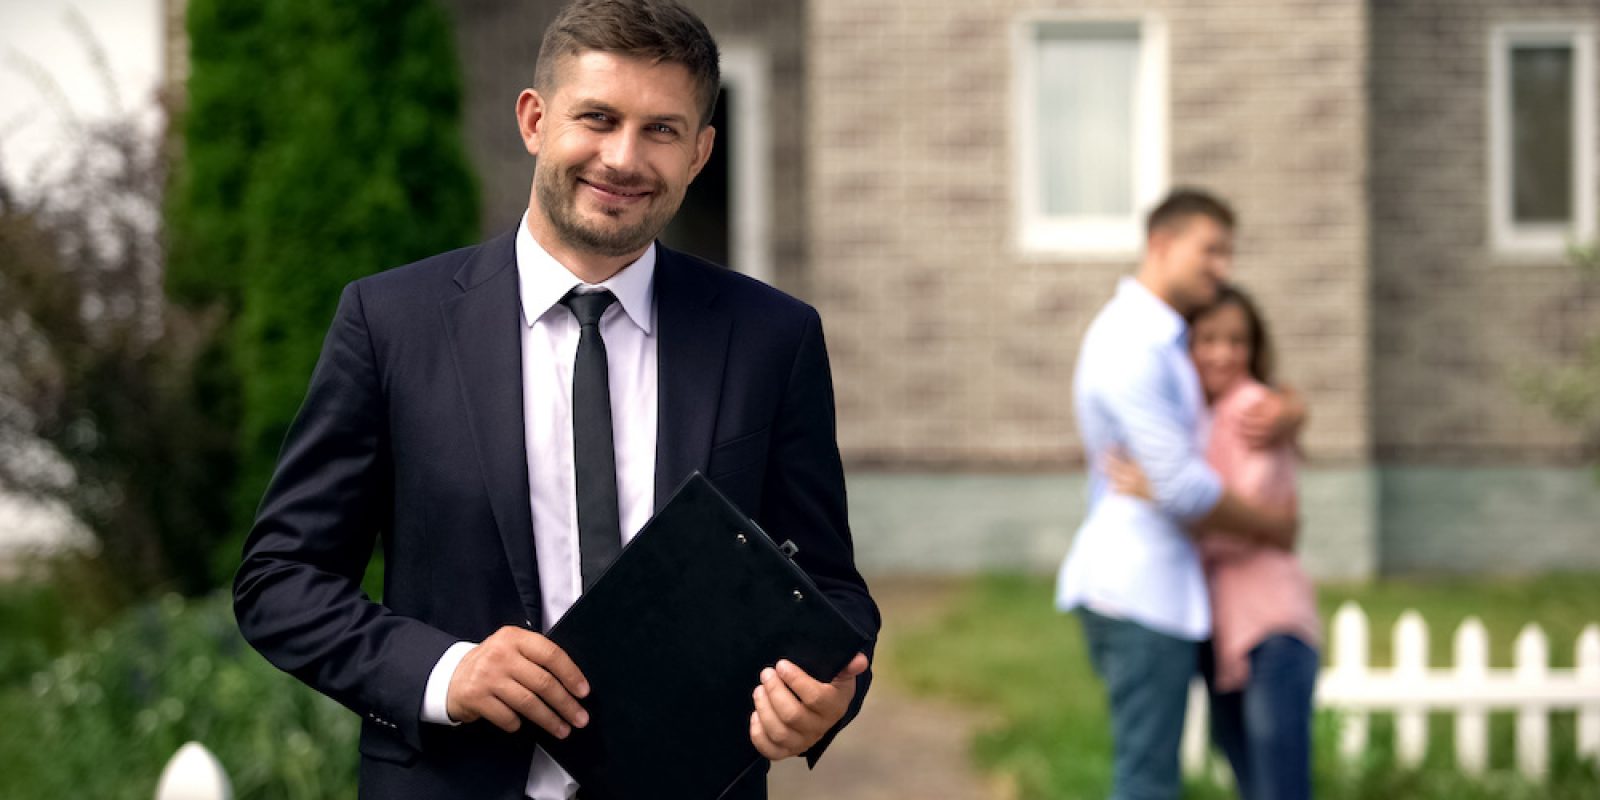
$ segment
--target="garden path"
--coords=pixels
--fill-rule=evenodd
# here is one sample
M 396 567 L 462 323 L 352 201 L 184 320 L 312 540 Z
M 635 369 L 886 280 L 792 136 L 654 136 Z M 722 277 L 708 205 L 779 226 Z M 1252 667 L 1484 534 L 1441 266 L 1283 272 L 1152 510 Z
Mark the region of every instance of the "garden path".
M 775 766 L 769 783 L 771 800 L 902 800 L 906 798 L 940 798 L 944 800 L 1002 800 L 1012 794 L 992 779 L 980 775 L 972 764 L 969 747 L 974 733 L 984 722 L 979 715 L 944 703 L 914 696 L 897 684 L 893 673 L 880 668 L 861 714 L 838 737 L 813 771 L 807 771 L 803 759 L 790 759 Z M 919 579 L 878 579 L 870 582 L 886 623 L 877 650 L 886 653 L 896 633 L 924 624 L 941 611 L 958 583 L 950 581 Z

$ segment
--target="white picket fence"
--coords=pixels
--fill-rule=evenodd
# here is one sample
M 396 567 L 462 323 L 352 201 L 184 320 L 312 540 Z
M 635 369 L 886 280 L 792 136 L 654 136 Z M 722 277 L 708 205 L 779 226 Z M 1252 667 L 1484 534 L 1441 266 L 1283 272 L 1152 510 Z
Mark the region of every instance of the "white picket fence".
M 1481 774 L 1488 765 L 1488 712 L 1503 710 L 1515 712 L 1515 765 L 1518 772 L 1535 780 L 1546 776 L 1549 762 L 1549 714 L 1553 711 L 1576 711 L 1578 756 L 1600 760 L 1600 625 L 1587 625 L 1576 640 L 1574 669 L 1550 669 L 1548 639 L 1538 624 L 1526 624 L 1515 641 L 1512 669 L 1489 669 L 1488 635 L 1480 619 L 1469 617 L 1455 631 L 1453 668 L 1430 668 L 1427 624 L 1417 612 L 1408 610 L 1398 619 L 1393 632 L 1393 667 L 1379 669 L 1369 663 L 1369 621 L 1359 605 L 1346 602 L 1332 621 L 1331 664 L 1322 671 L 1316 691 L 1316 705 L 1340 711 L 1340 754 L 1351 760 L 1368 747 L 1369 713 L 1394 713 L 1396 761 L 1405 767 L 1421 764 L 1428 741 L 1428 712 L 1449 711 L 1453 715 L 1456 768 L 1468 774 Z M 1190 774 L 1222 771 L 1210 755 L 1204 686 L 1198 679 L 1192 687 L 1182 746 L 1184 770 Z

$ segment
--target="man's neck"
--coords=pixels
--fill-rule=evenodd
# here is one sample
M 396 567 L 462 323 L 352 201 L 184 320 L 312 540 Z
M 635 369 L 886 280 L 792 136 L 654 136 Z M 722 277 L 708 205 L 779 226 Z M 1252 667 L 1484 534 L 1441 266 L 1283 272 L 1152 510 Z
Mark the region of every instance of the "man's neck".
M 528 216 L 528 229 L 535 242 L 558 263 L 585 284 L 596 285 L 608 280 L 643 256 L 649 245 L 636 252 L 621 256 L 605 256 L 575 249 L 566 244 L 538 220 L 539 209 L 533 208 Z
M 1135 280 L 1181 316 L 1187 316 L 1186 311 L 1175 300 L 1166 282 L 1160 279 L 1155 267 L 1146 262 L 1135 276 Z

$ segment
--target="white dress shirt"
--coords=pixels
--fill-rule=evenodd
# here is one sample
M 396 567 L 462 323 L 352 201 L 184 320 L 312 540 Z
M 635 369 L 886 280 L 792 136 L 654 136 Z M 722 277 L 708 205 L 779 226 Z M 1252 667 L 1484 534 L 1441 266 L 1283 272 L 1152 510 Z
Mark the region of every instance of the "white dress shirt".
M 524 325 L 522 331 L 522 374 L 530 504 L 540 583 L 544 631 L 548 631 L 573 604 L 582 590 L 573 453 L 572 378 L 579 337 L 578 320 L 560 300 L 570 291 L 610 290 L 618 300 L 603 314 L 600 325 L 606 349 L 623 543 L 630 541 L 650 517 L 653 505 L 657 416 L 657 347 L 653 285 L 657 249 L 653 245 L 636 261 L 599 285 L 584 284 L 539 245 L 529 231 L 526 212 L 517 231 L 515 247 Z M 425 690 L 422 718 L 426 723 L 451 724 L 445 709 L 448 684 L 458 663 L 476 645 L 461 641 L 446 651 L 431 673 Z M 535 800 L 572 800 L 579 786 L 541 749 L 534 753 L 526 793 Z
M 1081 605 L 1105 616 L 1132 621 L 1177 638 L 1201 640 L 1210 634 L 1210 609 L 1202 567 L 1184 524 L 1207 514 L 1222 497 L 1222 483 L 1203 458 L 1208 419 L 1198 377 L 1187 350 L 1187 325 L 1179 314 L 1136 280 L 1126 277 L 1086 332 L 1074 377 L 1075 412 L 1089 467 L 1090 509 L 1058 574 L 1057 607 L 1064 611 Z M 1103 458 L 1114 446 L 1124 450 L 1149 476 L 1154 502 L 1110 492 Z

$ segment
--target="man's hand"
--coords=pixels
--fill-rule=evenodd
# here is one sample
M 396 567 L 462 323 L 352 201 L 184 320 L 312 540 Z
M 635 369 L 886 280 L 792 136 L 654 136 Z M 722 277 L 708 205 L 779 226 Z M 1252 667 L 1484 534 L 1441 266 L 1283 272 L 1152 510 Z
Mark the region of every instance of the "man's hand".
M 1283 504 L 1248 501 L 1226 488 L 1216 505 L 1205 515 L 1189 526 L 1191 532 L 1216 532 L 1277 549 L 1294 550 L 1299 526 L 1297 497 Z
M 1285 386 L 1279 389 L 1267 392 L 1264 397 L 1243 411 L 1240 420 L 1240 433 L 1250 448 L 1261 449 L 1290 443 L 1297 437 L 1307 420 L 1309 410 L 1303 398 L 1290 387 Z
M 589 718 L 576 699 L 588 696 L 589 683 L 564 651 L 544 636 L 518 627 L 506 625 L 464 656 L 452 675 L 447 691 L 446 710 L 453 722 L 470 722 L 482 718 L 509 733 L 518 730 L 524 717 L 558 738 L 566 738 L 572 726 L 585 727 Z
M 1120 448 L 1113 448 L 1106 453 L 1104 461 L 1105 471 L 1115 493 L 1127 495 L 1149 501 L 1154 501 L 1153 488 L 1144 472 L 1130 456 Z
M 859 653 L 830 683 L 818 682 L 788 660 L 780 660 L 776 667 L 764 669 L 754 693 L 755 708 L 750 721 L 750 738 L 759 753 L 774 762 L 803 753 L 811 748 L 842 718 L 855 694 L 856 678 L 868 668 L 868 657 Z

